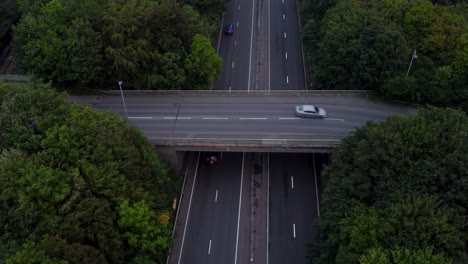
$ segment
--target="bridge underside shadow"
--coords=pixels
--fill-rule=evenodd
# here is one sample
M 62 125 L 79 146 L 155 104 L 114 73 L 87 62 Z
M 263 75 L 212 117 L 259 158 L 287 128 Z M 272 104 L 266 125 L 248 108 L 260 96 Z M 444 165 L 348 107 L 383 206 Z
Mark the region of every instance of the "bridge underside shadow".
M 264 142 L 264 144 L 208 144 L 174 145 L 155 145 L 156 152 L 161 160 L 168 162 L 175 171 L 180 172 L 183 167 L 185 158 L 187 152 L 252 152 L 263 153 L 267 152 L 286 153 L 331 153 L 332 151 L 338 144 L 327 144 L 303 145 L 297 145 L 291 144 L 285 145 L 280 142 L 274 141 L 276 142 Z

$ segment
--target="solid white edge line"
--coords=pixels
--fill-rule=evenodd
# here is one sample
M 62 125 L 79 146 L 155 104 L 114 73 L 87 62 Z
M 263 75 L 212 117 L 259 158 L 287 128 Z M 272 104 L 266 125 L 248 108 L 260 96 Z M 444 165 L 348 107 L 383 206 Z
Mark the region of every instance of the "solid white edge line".
M 236 242 L 235 253 L 235 257 L 234 264 L 237 264 L 238 245 L 239 240 L 239 236 L 240 218 L 241 208 L 242 192 L 243 178 L 244 166 L 245 152 L 243 152 L 242 162 L 241 181 L 240 188 L 239 205 L 238 216 L 237 229 Z
M 184 230 L 183 234 L 181 247 L 179 255 L 178 264 L 180 264 L 182 254 L 183 250 L 186 232 L 191 206 L 192 199 L 194 190 L 194 186 L 196 181 L 198 170 L 199 160 L 200 156 L 200 152 L 198 152 L 196 167 L 192 188 L 190 196 L 189 204 L 186 221 L 185 223 Z
M 215 200 L 215 202 L 217 202 L 218 194 L 218 189 L 216 189 Z
M 344 119 L 330 118 L 323 118 L 326 120 L 339 121 L 344 121 Z
M 253 0 L 252 3 L 252 13 L 251 20 L 252 18 L 251 29 L 251 38 L 250 47 L 249 64 L 248 82 L 248 93 L 250 90 L 250 82 L 251 68 L 252 60 L 251 62 L 252 56 L 252 50 L 253 34 L 254 16 L 255 5 L 254 4 L 255 0 Z
M 211 246 L 212 240 L 209 240 L 209 246 L 208 251 L 208 255 L 210 255 L 211 250 Z
M 266 120 L 269 118 L 238 118 L 241 120 Z
M 318 190 L 317 181 L 315 165 L 315 159 L 313 154 L 312 153 L 313 161 L 314 174 L 315 184 L 316 193 L 317 207 L 317 214 L 320 218 L 320 214 L 319 199 Z
M 177 225 L 177 222 L 180 209 L 180 205 L 183 193 L 183 192 L 185 185 L 187 175 L 188 167 L 187 167 L 185 171 L 184 176 L 181 192 L 179 196 L 179 198 L 176 215 L 172 232 L 172 237 L 174 237 L 176 225 Z M 166 264 L 167 264 L 169 260 L 170 255 L 169 253 L 166 259 Z
M 223 11 L 222 18 L 220 28 L 218 40 L 217 54 L 219 54 L 220 42 L 222 34 L 222 30 L 224 21 L 224 13 Z
M 270 41 L 271 41 L 270 32 L 271 31 L 270 28 L 271 21 L 270 16 L 270 2 L 267 0 L 268 6 L 268 50 L 269 54 L 268 59 L 268 91 L 270 91 L 271 87 L 271 65 L 270 60 L 271 56 Z
M 146 138 L 153 139 L 158 139 L 163 140 L 161 139 L 168 140 L 166 139 L 173 140 L 214 140 L 212 139 L 221 140 L 228 140 L 249 141 L 261 141 L 259 140 L 268 141 L 291 141 L 295 142 L 299 141 L 314 142 L 341 142 L 341 140 L 337 139 L 309 139 L 287 138 L 255 138 L 205 138 L 189 137 L 185 138 L 181 137 L 153 137 L 149 136 Z
M 291 176 L 291 189 L 294 189 L 294 183 L 293 176 Z
M 221 21 L 219 34 L 218 41 L 217 49 L 216 53 L 217 55 L 219 54 L 220 44 L 222 34 L 224 19 L 224 11 L 222 15 L 222 19 Z M 213 90 L 214 80 L 211 84 L 210 90 Z
M 267 228 L 266 226 L 267 232 L 267 241 L 266 260 L 266 264 L 270 263 L 269 262 L 269 222 L 269 196 L 270 184 L 269 180 L 270 176 L 270 172 L 269 170 L 270 166 L 269 165 L 270 153 L 267 153 L 268 157 L 267 155 Z
M 295 224 L 293 224 L 293 237 L 296 238 L 296 233 Z

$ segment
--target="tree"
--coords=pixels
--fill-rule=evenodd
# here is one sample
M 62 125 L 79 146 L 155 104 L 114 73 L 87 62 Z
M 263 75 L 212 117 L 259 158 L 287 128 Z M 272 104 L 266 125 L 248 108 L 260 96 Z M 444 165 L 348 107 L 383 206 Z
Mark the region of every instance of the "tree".
M 66 261 L 58 260 L 49 257 L 43 252 L 45 251 L 36 248 L 35 242 L 29 241 L 23 245 L 24 249 L 18 252 L 12 257 L 6 260 L 6 264 L 66 264 Z
M 464 230 L 468 201 L 465 194 L 468 190 L 467 169 L 467 145 L 468 118 L 465 113 L 456 110 L 427 107 L 420 109 L 417 115 L 401 117 L 393 116 L 381 123 L 369 123 L 349 137 L 334 151 L 332 161 L 324 173 L 324 187 L 320 225 L 322 236 L 321 245 L 315 249 L 317 260 L 321 263 L 357 263 L 360 256 L 366 254 L 369 249 L 379 247 L 387 249 L 400 246 L 416 250 L 432 249 L 435 254 L 441 254 L 456 263 L 463 262 L 464 248 L 467 236 Z
M 29 85 L 11 84 L 0 84 L 0 180 L 3 186 L 0 195 L 0 259 L 18 263 L 53 263 L 64 260 L 70 263 L 140 263 L 163 262 L 171 237 L 170 229 L 172 212 L 172 202 L 177 193 L 180 182 L 165 163 L 159 161 L 152 147 L 138 128 L 128 126 L 125 121 L 115 114 L 99 112 L 88 106 L 69 104 L 63 96 L 52 90 L 50 85 L 33 84 Z M 119 206 L 125 201 L 144 201 L 143 211 L 150 216 L 148 224 L 151 230 L 125 225 L 124 229 L 118 224 L 120 214 Z M 139 238 L 136 248 L 127 246 L 126 232 L 134 232 Z
M 119 214 L 120 216 L 118 222 L 120 227 L 125 231 L 124 235 L 128 241 L 129 245 L 137 252 L 142 251 L 151 253 L 156 256 L 163 255 L 165 251 L 169 249 L 170 244 L 170 240 L 167 235 L 170 231 L 166 226 L 157 223 L 155 220 L 156 215 L 149 207 L 144 200 L 130 205 L 128 201 L 124 201 L 119 207 Z
M 433 263 L 442 264 L 451 264 L 451 261 L 445 259 L 442 255 L 438 254 L 433 254 L 432 250 L 428 249 L 420 250 L 413 250 L 406 248 L 397 247 L 396 249 L 392 250 L 384 250 L 380 248 L 374 248 L 370 250 L 366 255 L 361 256 L 360 260 L 360 264 L 429 264 Z
M 188 74 L 191 78 L 192 84 L 191 82 L 192 87 L 207 89 L 209 85 L 221 71 L 222 61 L 220 57 L 216 53 L 214 49 L 211 45 L 208 39 L 198 34 L 193 38 L 191 50 L 189 54 L 185 60 L 185 67 Z

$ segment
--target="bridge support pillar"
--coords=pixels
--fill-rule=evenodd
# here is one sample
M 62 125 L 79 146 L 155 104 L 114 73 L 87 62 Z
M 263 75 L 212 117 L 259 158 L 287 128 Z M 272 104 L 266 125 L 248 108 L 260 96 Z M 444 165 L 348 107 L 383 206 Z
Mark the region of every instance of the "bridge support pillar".
M 184 164 L 183 164 L 185 157 L 186 152 L 184 151 L 176 151 L 174 148 L 170 147 L 161 147 L 159 146 L 155 148 L 157 154 L 160 160 L 168 162 L 171 167 L 176 173 L 180 172 Z

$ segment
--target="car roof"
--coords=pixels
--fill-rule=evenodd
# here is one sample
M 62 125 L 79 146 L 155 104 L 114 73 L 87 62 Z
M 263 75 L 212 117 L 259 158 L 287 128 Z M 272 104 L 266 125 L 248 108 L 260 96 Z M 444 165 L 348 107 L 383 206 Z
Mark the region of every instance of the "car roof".
M 309 110 L 316 111 L 316 110 L 315 106 L 311 105 L 303 105 L 301 106 L 303 111 L 307 111 Z
M 226 28 L 232 28 L 233 26 L 233 24 L 227 24 Z

